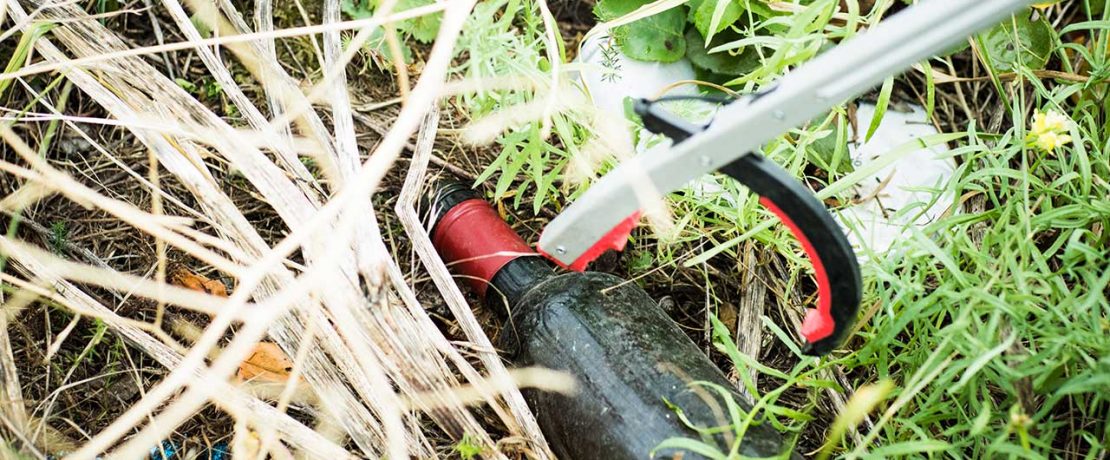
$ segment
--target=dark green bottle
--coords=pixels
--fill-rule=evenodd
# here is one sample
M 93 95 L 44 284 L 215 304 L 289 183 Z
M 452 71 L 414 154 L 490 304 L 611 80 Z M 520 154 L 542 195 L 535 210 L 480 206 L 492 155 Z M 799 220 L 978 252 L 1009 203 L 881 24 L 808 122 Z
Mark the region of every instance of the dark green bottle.
M 684 425 L 665 401 L 681 409 L 690 422 L 701 427 L 718 427 L 730 423 L 724 403 L 716 393 L 690 390 L 688 382 L 707 381 L 729 389 L 733 385 L 646 293 L 635 284 L 605 273 L 559 271 L 537 254 L 476 194 L 461 184 L 441 184 L 433 200 L 432 240 L 445 262 L 469 284 L 488 305 L 506 319 L 499 346 L 517 366 L 538 366 L 565 371 L 577 378 L 580 390 L 572 396 L 535 391 L 524 392 L 554 452 L 562 459 L 645 459 L 663 440 L 676 437 L 700 438 L 698 433 Z M 767 425 L 749 427 L 741 443 L 739 454 L 750 457 L 780 456 L 784 448 L 780 434 Z M 726 453 L 729 449 L 722 434 L 708 440 Z M 679 452 L 663 448 L 653 458 L 672 458 Z M 734 400 L 746 411 L 751 406 L 737 395 Z M 690 452 L 682 452 L 682 459 L 702 458 Z

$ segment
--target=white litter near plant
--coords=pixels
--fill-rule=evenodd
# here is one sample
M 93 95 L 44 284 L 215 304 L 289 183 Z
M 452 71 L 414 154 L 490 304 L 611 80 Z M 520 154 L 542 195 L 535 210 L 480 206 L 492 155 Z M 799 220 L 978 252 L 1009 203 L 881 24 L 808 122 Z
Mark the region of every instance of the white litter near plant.
M 954 192 L 947 188 L 956 168 L 954 160 L 947 154 L 948 148 L 942 144 L 909 153 L 893 164 L 862 180 L 855 188 L 856 203 L 836 213 L 836 218 L 847 231 L 849 240 L 862 260 L 867 260 L 867 253 L 884 254 L 898 251 L 896 243 L 907 239 L 913 226 L 922 227 L 939 219 L 955 202 Z M 937 134 L 937 130 L 929 121 L 923 108 L 916 105 L 907 105 L 908 110 L 896 110 L 893 106 L 885 112 L 879 126 L 869 141 L 862 143 L 875 112 L 874 104 L 860 103 L 856 111 L 857 142 L 849 142 L 849 152 L 854 166 L 858 169 L 881 155 L 918 138 Z
M 574 62 L 582 64 L 582 69 L 577 75 L 579 84 L 598 109 L 615 117 L 626 118 L 625 99 L 654 98 L 666 89 L 669 96 L 698 95 L 697 85 L 690 84 L 673 86 L 677 82 L 696 80 L 696 72 L 686 57 L 670 63 L 638 61 L 630 58 L 619 51 L 608 34 L 597 34 L 591 36 L 581 44 L 580 51 Z M 665 103 L 666 109 L 692 122 L 708 122 L 715 111 L 712 104 L 699 101 L 671 101 Z M 636 154 L 644 154 L 653 150 L 667 148 L 671 143 L 663 136 L 641 131 L 635 148 Z M 704 180 L 695 181 L 687 189 L 699 194 L 720 192 L 721 188 L 712 177 L 707 176 Z M 628 134 L 630 143 L 633 136 L 631 130 Z
M 906 240 L 913 226 L 921 228 L 939 218 L 955 201 L 954 192 L 946 190 L 955 170 L 955 161 L 946 154 L 947 146 L 939 145 L 909 153 L 893 164 L 864 179 L 854 189 L 854 203 L 834 213 L 861 261 L 866 261 L 870 254 L 898 253 L 897 243 Z M 599 34 L 591 37 L 583 43 L 576 61 L 583 65 L 577 79 L 595 106 L 602 111 L 618 117 L 625 117 L 624 102 L 626 98 L 657 97 L 661 91 L 677 82 L 697 79 L 692 65 L 685 59 L 670 63 L 636 61 L 620 53 L 607 35 Z M 858 132 L 848 146 L 853 165 L 858 169 L 880 156 L 910 141 L 937 133 L 922 107 L 910 104 L 897 108 L 890 106 L 870 140 L 862 143 L 875 112 L 874 104 L 860 103 L 855 113 Z M 716 178 L 708 176 L 703 180 L 696 181 L 685 189 L 698 195 L 719 197 L 723 190 Z M 670 144 L 660 136 L 641 136 L 635 150 L 641 155 Z M 690 119 L 703 119 L 706 115 L 693 106 L 684 107 L 682 101 L 668 102 L 668 110 Z M 680 85 L 668 91 L 667 95 L 693 95 L 698 93 L 695 85 Z M 735 203 L 735 197 L 725 196 L 730 201 Z
M 616 46 L 607 34 L 596 34 L 582 43 L 579 54 L 575 60 L 584 67 L 577 76 L 596 107 L 603 111 L 624 118 L 624 98 L 654 98 L 666 87 L 676 82 L 695 79 L 696 75 L 692 65 L 684 58 L 672 63 L 649 62 L 633 60 L 617 50 Z M 696 89 L 691 85 L 682 85 L 666 93 L 672 95 L 696 95 Z

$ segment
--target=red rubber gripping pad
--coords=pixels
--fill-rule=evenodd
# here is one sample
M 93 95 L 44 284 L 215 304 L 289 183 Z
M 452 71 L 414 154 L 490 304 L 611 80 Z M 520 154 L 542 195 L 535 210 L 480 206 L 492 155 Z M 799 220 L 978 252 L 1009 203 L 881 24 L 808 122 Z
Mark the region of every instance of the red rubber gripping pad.
M 465 276 L 465 280 L 480 297 L 484 298 L 489 282 L 504 265 L 516 258 L 534 252 L 496 213 L 485 200 L 477 199 L 470 199 L 460 203 L 449 210 L 436 225 L 432 241 L 446 264 L 458 274 Z
M 808 342 L 812 343 L 825 338 L 832 334 L 835 328 L 835 322 L 831 314 L 831 300 L 832 292 L 830 282 L 824 265 L 815 248 L 798 225 L 782 210 L 769 199 L 761 197 L 760 203 L 774 213 L 792 232 L 802 245 L 814 268 L 818 290 L 818 305 L 816 309 L 807 311 L 799 332 Z
M 603 236 L 574 261 L 568 265 L 563 263 L 540 248 L 540 253 L 561 267 L 572 271 L 581 272 L 592 262 L 608 250 L 622 251 L 627 244 L 632 229 L 638 224 L 642 212 L 636 211 L 623 220 Z

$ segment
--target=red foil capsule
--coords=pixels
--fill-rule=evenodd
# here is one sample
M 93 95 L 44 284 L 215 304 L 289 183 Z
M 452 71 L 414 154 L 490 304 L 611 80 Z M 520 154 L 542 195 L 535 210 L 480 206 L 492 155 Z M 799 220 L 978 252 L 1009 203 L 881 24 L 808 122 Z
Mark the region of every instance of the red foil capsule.
M 517 257 L 536 254 L 496 213 L 483 199 L 469 199 L 456 205 L 444 214 L 436 224 L 432 237 L 432 242 L 449 268 L 463 276 L 463 280 L 483 299 L 491 279 L 508 263 Z

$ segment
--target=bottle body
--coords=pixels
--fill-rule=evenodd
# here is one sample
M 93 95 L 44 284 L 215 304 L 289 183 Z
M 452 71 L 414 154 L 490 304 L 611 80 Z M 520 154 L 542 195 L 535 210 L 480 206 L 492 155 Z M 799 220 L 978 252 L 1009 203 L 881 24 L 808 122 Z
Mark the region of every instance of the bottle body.
M 519 300 L 505 326 L 501 346 L 518 366 L 534 365 L 568 372 L 578 380 L 580 390 L 572 396 L 534 391 L 525 392 L 555 453 L 565 459 L 643 459 L 665 439 L 677 437 L 698 437 L 697 433 L 685 425 L 668 403 L 680 409 L 692 424 L 706 429 L 730 424 L 725 403 L 716 392 L 693 390 L 688 383 L 702 380 L 728 388 L 732 387 L 723 374 L 640 287 L 608 274 L 587 272 L 562 274 L 541 281 Z M 750 427 L 741 445 L 741 455 L 757 457 L 776 455 L 782 451 L 780 434 L 765 426 Z M 718 434 L 712 442 L 727 452 L 726 436 Z M 655 458 L 671 458 L 676 452 L 660 449 Z M 686 451 L 684 458 L 699 458 Z
M 645 459 L 658 445 L 669 438 L 702 437 L 680 419 L 674 408 L 680 409 L 690 423 L 701 428 L 726 427 L 730 422 L 726 404 L 717 392 L 689 385 L 701 381 L 732 388 L 723 374 L 639 286 L 611 275 L 593 272 L 558 273 L 552 265 L 538 256 L 483 202 L 463 192 L 458 185 L 439 190 L 433 208 L 436 218 L 432 241 L 443 258 L 505 322 L 498 346 L 516 366 L 538 366 L 567 372 L 577 380 L 579 389 L 573 396 L 526 389 L 525 394 L 551 447 L 561 459 Z M 746 432 L 738 453 L 751 457 L 779 456 L 783 450 L 781 435 L 768 426 L 751 426 Z M 727 453 L 732 429 L 725 428 L 708 440 Z M 732 398 L 745 411 L 751 406 L 736 393 Z M 677 452 L 663 449 L 654 458 L 673 458 Z M 691 452 L 682 452 L 682 459 L 703 458 Z

